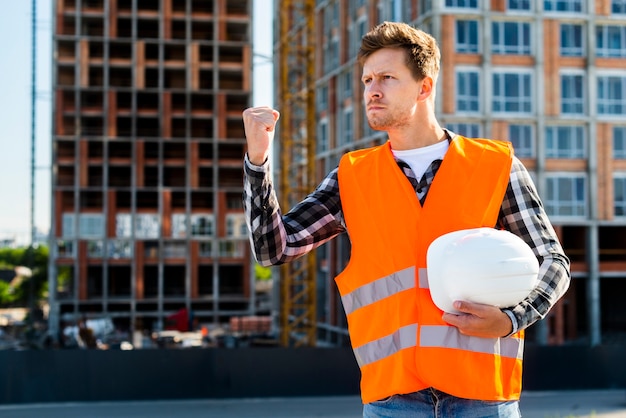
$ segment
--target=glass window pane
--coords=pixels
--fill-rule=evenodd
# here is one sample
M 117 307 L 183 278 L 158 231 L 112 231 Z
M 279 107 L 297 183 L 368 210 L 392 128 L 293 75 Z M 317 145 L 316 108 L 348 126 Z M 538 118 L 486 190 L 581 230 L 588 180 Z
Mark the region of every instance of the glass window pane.
M 573 196 L 572 195 L 572 184 L 571 179 L 567 178 L 560 178 L 557 183 L 558 185 L 558 199 L 562 201 L 571 201 Z
M 135 234 L 137 238 L 159 238 L 159 216 L 155 214 L 137 214 L 135 218 Z
M 125 238 L 130 237 L 132 232 L 132 218 L 130 214 L 116 214 L 116 237 Z
M 575 178 L 576 196 L 576 200 L 580 201 L 584 201 L 585 192 L 584 181 L 582 178 L 577 178 L 576 180 Z

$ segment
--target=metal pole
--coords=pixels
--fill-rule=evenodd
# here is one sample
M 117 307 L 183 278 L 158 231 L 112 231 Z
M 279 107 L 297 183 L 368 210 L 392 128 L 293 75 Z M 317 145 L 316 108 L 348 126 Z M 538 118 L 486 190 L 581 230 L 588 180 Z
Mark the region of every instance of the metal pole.
M 36 110 L 36 0 L 32 0 L 31 33 L 31 138 L 30 185 L 30 243 L 28 251 L 28 266 L 33 272 L 34 268 L 34 254 L 35 232 L 34 209 L 35 177 L 35 140 L 36 136 L 35 132 Z M 34 274 L 29 279 L 29 324 L 33 324 L 34 298 Z
M 31 162 L 30 169 L 31 173 L 30 190 L 30 216 L 31 236 L 30 242 L 32 247 L 35 240 L 34 209 L 35 176 L 35 143 L 36 99 L 36 0 L 32 0 L 32 27 L 31 72 Z

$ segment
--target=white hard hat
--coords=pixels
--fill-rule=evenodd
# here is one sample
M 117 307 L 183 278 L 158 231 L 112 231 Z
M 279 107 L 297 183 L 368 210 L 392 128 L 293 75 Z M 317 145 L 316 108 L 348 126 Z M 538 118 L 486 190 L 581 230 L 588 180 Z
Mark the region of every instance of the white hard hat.
M 456 231 L 440 236 L 432 242 L 427 251 L 427 265 L 428 281 L 432 299 L 437 307 L 445 312 L 458 313 L 453 307 L 453 302 L 459 300 L 491 305 L 503 308 L 515 305 L 523 300 L 537 284 L 539 263 L 531 248 L 519 237 L 507 231 L 490 228 L 476 228 Z

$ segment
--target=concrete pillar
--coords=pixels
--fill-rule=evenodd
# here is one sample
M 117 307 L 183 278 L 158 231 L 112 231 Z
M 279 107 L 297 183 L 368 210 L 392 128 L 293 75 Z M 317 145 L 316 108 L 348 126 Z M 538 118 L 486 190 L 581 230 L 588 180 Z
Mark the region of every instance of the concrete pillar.
M 587 231 L 587 248 L 589 272 L 587 280 L 587 303 L 588 309 L 589 337 L 591 346 L 598 346 L 601 342 L 601 326 L 600 303 L 600 281 L 599 272 L 598 249 L 599 242 L 598 237 L 598 226 L 590 226 Z

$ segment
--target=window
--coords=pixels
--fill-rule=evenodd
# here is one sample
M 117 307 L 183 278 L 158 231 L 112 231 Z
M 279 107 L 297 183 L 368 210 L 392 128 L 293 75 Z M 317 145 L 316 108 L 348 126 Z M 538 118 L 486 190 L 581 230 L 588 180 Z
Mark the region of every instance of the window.
M 74 249 L 74 243 L 73 241 L 63 240 L 57 240 L 56 243 L 57 251 L 56 255 L 60 258 L 67 257 L 73 257 L 75 256 Z
M 336 129 L 337 137 L 337 146 L 342 146 L 348 144 L 354 140 L 353 135 L 354 132 L 353 127 L 353 110 L 351 106 L 344 107 L 342 106 L 338 112 L 337 117 L 337 124 Z
M 245 219 L 245 215 L 241 214 L 226 214 L 226 236 L 230 238 L 232 237 L 237 238 L 248 238 L 248 232 L 247 225 Z
M 351 56 L 356 56 L 360 47 L 362 37 L 366 34 L 367 24 L 367 16 L 363 15 L 353 22 L 350 29 L 349 40 L 350 45 L 349 50 Z
M 406 21 L 410 20 L 409 13 L 410 15 L 410 4 L 408 4 L 407 0 L 392 0 L 392 7 L 393 9 L 392 20 L 398 22 Z
M 116 259 L 121 258 L 132 258 L 133 254 L 133 248 L 131 242 L 127 240 L 109 240 L 108 243 L 108 247 L 107 254 L 108 258 Z
M 617 126 L 613 128 L 613 159 L 626 159 L 626 126 Z
M 583 75 L 563 74 L 561 77 L 561 114 L 567 114 L 582 115 L 585 111 L 584 106 L 585 102 L 583 82 Z
M 221 240 L 218 244 L 218 251 L 220 257 L 242 257 L 245 253 L 245 242 L 240 240 Z
M 585 129 L 581 126 L 548 126 L 546 129 L 546 158 L 563 158 L 568 159 L 585 158 L 586 154 L 585 149 Z
M 359 41 L 355 34 L 357 31 L 357 22 L 350 22 L 347 29 L 348 35 L 347 33 L 348 43 L 348 52 L 351 57 L 356 55 L 359 49 Z
M 626 26 L 597 25 L 596 30 L 596 52 L 598 57 L 622 58 L 626 58 Z
M 100 258 L 104 257 L 104 244 L 102 240 L 97 240 L 93 241 L 88 241 L 87 244 L 87 256 L 89 257 L 96 258 Z
M 408 21 L 412 19 L 413 11 L 416 10 L 417 6 L 413 0 L 403 0 L 403 9 L 405 14 L 403 15 L 405 16 L 404 21 Z
M 479 48 L 478 21 L 472 20 L 456 20 L 456 51 L 460 53 L 479 53 Z
M 492 27 L 492 50 L 494 54 L 521 55 L 526 55 L 530 54 L 530 24 L 523 22 L 493 22 Z
M 101 214 L 79 214 L 79 238 L 99 238 L 104 237 L 105 233 L 104 222 L 104 216 Z
M 144 244 L 144 253 L 145 257 L 150 258 L 157 258 L 161 255 L 160 254 L 159 242 L 155 240 L 156 241 L 145 241 Z
M 508 3 L 507 8 L 510 10 L 531 10 L 531 1 L 529 0 L 508 0 Z
M 132 230 L 132 218 L 130 214 L 116 214 L 116 237 L 123 238 L 127 238 L 131 236 Z
M 192 236 L 196 237 L 203 236 L 212 236 L 214 233 L 214 216 L 210 214 L 196 214 L 191 216 L 191 232 Z
M 446 125 L 447 129 L 457 134 L 467 137 L 473 138 L 477 138 L 482 137 L 481 130 L 481 125 L 474 123 L 450 123 Z
M 462 70 L 457 72 L 456 107 L 457 111 L 462 112 L 480 112 L 480 84 L 478 71 L 470 70 Z
M 163 256 L 166 258 L 183 258 L 188 255 L 187 244 L 183 241 L 169 241 L 163 243 Z
M 619 174 L 615 174 L 614 181 L 614 216 L 626 216 L 626 176 L 623 172 Z
M 226 235 L 227 237 L 231 237 L 235 235 L 234 230 L 235 232 L 235 219 L 232 218 L 232 216 L 227 216 L 226 221 Z
M 320 112 L 328 109 L 328 85 L 318 87 L 316 95 L 317 107 L 317 111 Z
M 64 213 L 62 216 L 62 237 L 67 238 L 75 237 L 75 215 L 72 213 Z
M 318 132 L 318 136 L 316 141 L 317 153 L 321 153 L 329 150 L 329 146 L 328 139 L 328 120 L 325 116 L 324 118 L 320 119 L 317 128 Z
M 368 29 L 368 24 L 367 17 L 368 16 L 364 15 L 358 20 L 357 25 L 358 28 L 357 33 L 357 53 L 360 46 L 361 40 L 363 36 L 367 33 Z
M 327 41 L 324 45 L 324 70 L 327 72 L 337 68 L 339 64 L 339 39 L 337 35 L 333 33 L 333 29 L 338 26 L 339 13 L 338 2 L 335 1 L 324 9 L 324 34 Z
M 384 1 L 380 1 L 382 2 L 378 2 L 377 8 L 377 12 L 378 22 L 379 24 L 385 21 L 392 21 L 391 12 L 387 6 L 389 5 Z
M 509 127 L 509 139 L 512 143 L 514 148 L 514 152 L 517 157 L 526 158 L 531 158 L 535 156 L 534 147 L 534 137 L 532 125 L 512 124 Z
M 186 237 L 187 225 L 186 226 L 187 214 L 172 214 L 172 229 L 171 233 L 172 237 L 177 238 L 182 238 Z
M 352 98 L 353 94 L 353 81 L 354 83 L 353 75 L 352 71 L 346 71 L 342 76 L 343 98 L 346 99 Z
M 155 214 L 137 214 L 135 218 L 135 234 L 136 238 L 142 239 L 147 238 L 159 238 L 159 216 Z
M 546 179 L 547 187 L 546 199 L 544 201 L 548 215 L 553 216 L 582 217 L 586 216 L 586 180 L 584 175 L 566 174 L 552 174 Z
M 528 73 L 519 73 L 497 72 L 493 74 L 493 100 L 492 107 L 494 112 L 509 113 L 519 113 L 528 114 L 532 113 L 532 96 L 531 75 Z
M 331 71 L 339 66 L 339 37 L 334 35 L 330 41 L 328 52 L 328 64 L 327 71 Z
M 338 137 L 340 138 L 340 145 L 344 145 L 349 143 L 354 140 L 353 135 L 354 135 L 353 124 L 353 110 L 351 106 L 350 106 L 343 109 L 342 116 L 342 121 L 341 125 L 342 131 Z
M 433 7 L 433 0 L 424 0 L 418 2 L 419 12 L 420 15 L 426 14 L 432 11 Z
M 582 4 L 583 0 L 544 0 L 544 10 L 547 11 L 570 12 L 582 12 L 583 8 Z
M 349 2 L 350 12 L 352 14 L 356 12 L 356 10 L 364 6 L 366 2 L 366 0 L 355 0 Z M 316 6 L 323 2 L 319 0 L 316 2 Z
M 365 138 L 374 135 L 375 131 L 371 127 L 368 120 L 367 116 L 363 113 L 363 117 L 361 117 L 362 127 L 362 137 Z
M 212 245 L 212 241 L 201 241 L 199 244 L 199 256 L 202 257 L 212 257 L 212 250 L 213 246 Z
M 622 116 L 626 111 L 626 76 L 598 76 L 598 99 L 597 103 L 598 107 L 598 114 L 603 115 L 618 115 Z
M 330 2 L 333 3 L 329 5 L 326 11 L 329 16 L 329 26 L 332 28 L 337 27 L 339 23 L 339 0 L 337 0 Z
M 626 0 L 612 0 L 612 10 L 611 8 L 612 13 L 617 14 L 626 14 Z
M 478 7 L 478 0 L 446 0 L 445 3 L 446 7 L 457 8 L 466 8 L 477 9 Z
M 563 23 L 560 27 L 560 56 L 583 56 L 584 52 L 583 41 L 583 26 L 578 24 L 569 24 Z

